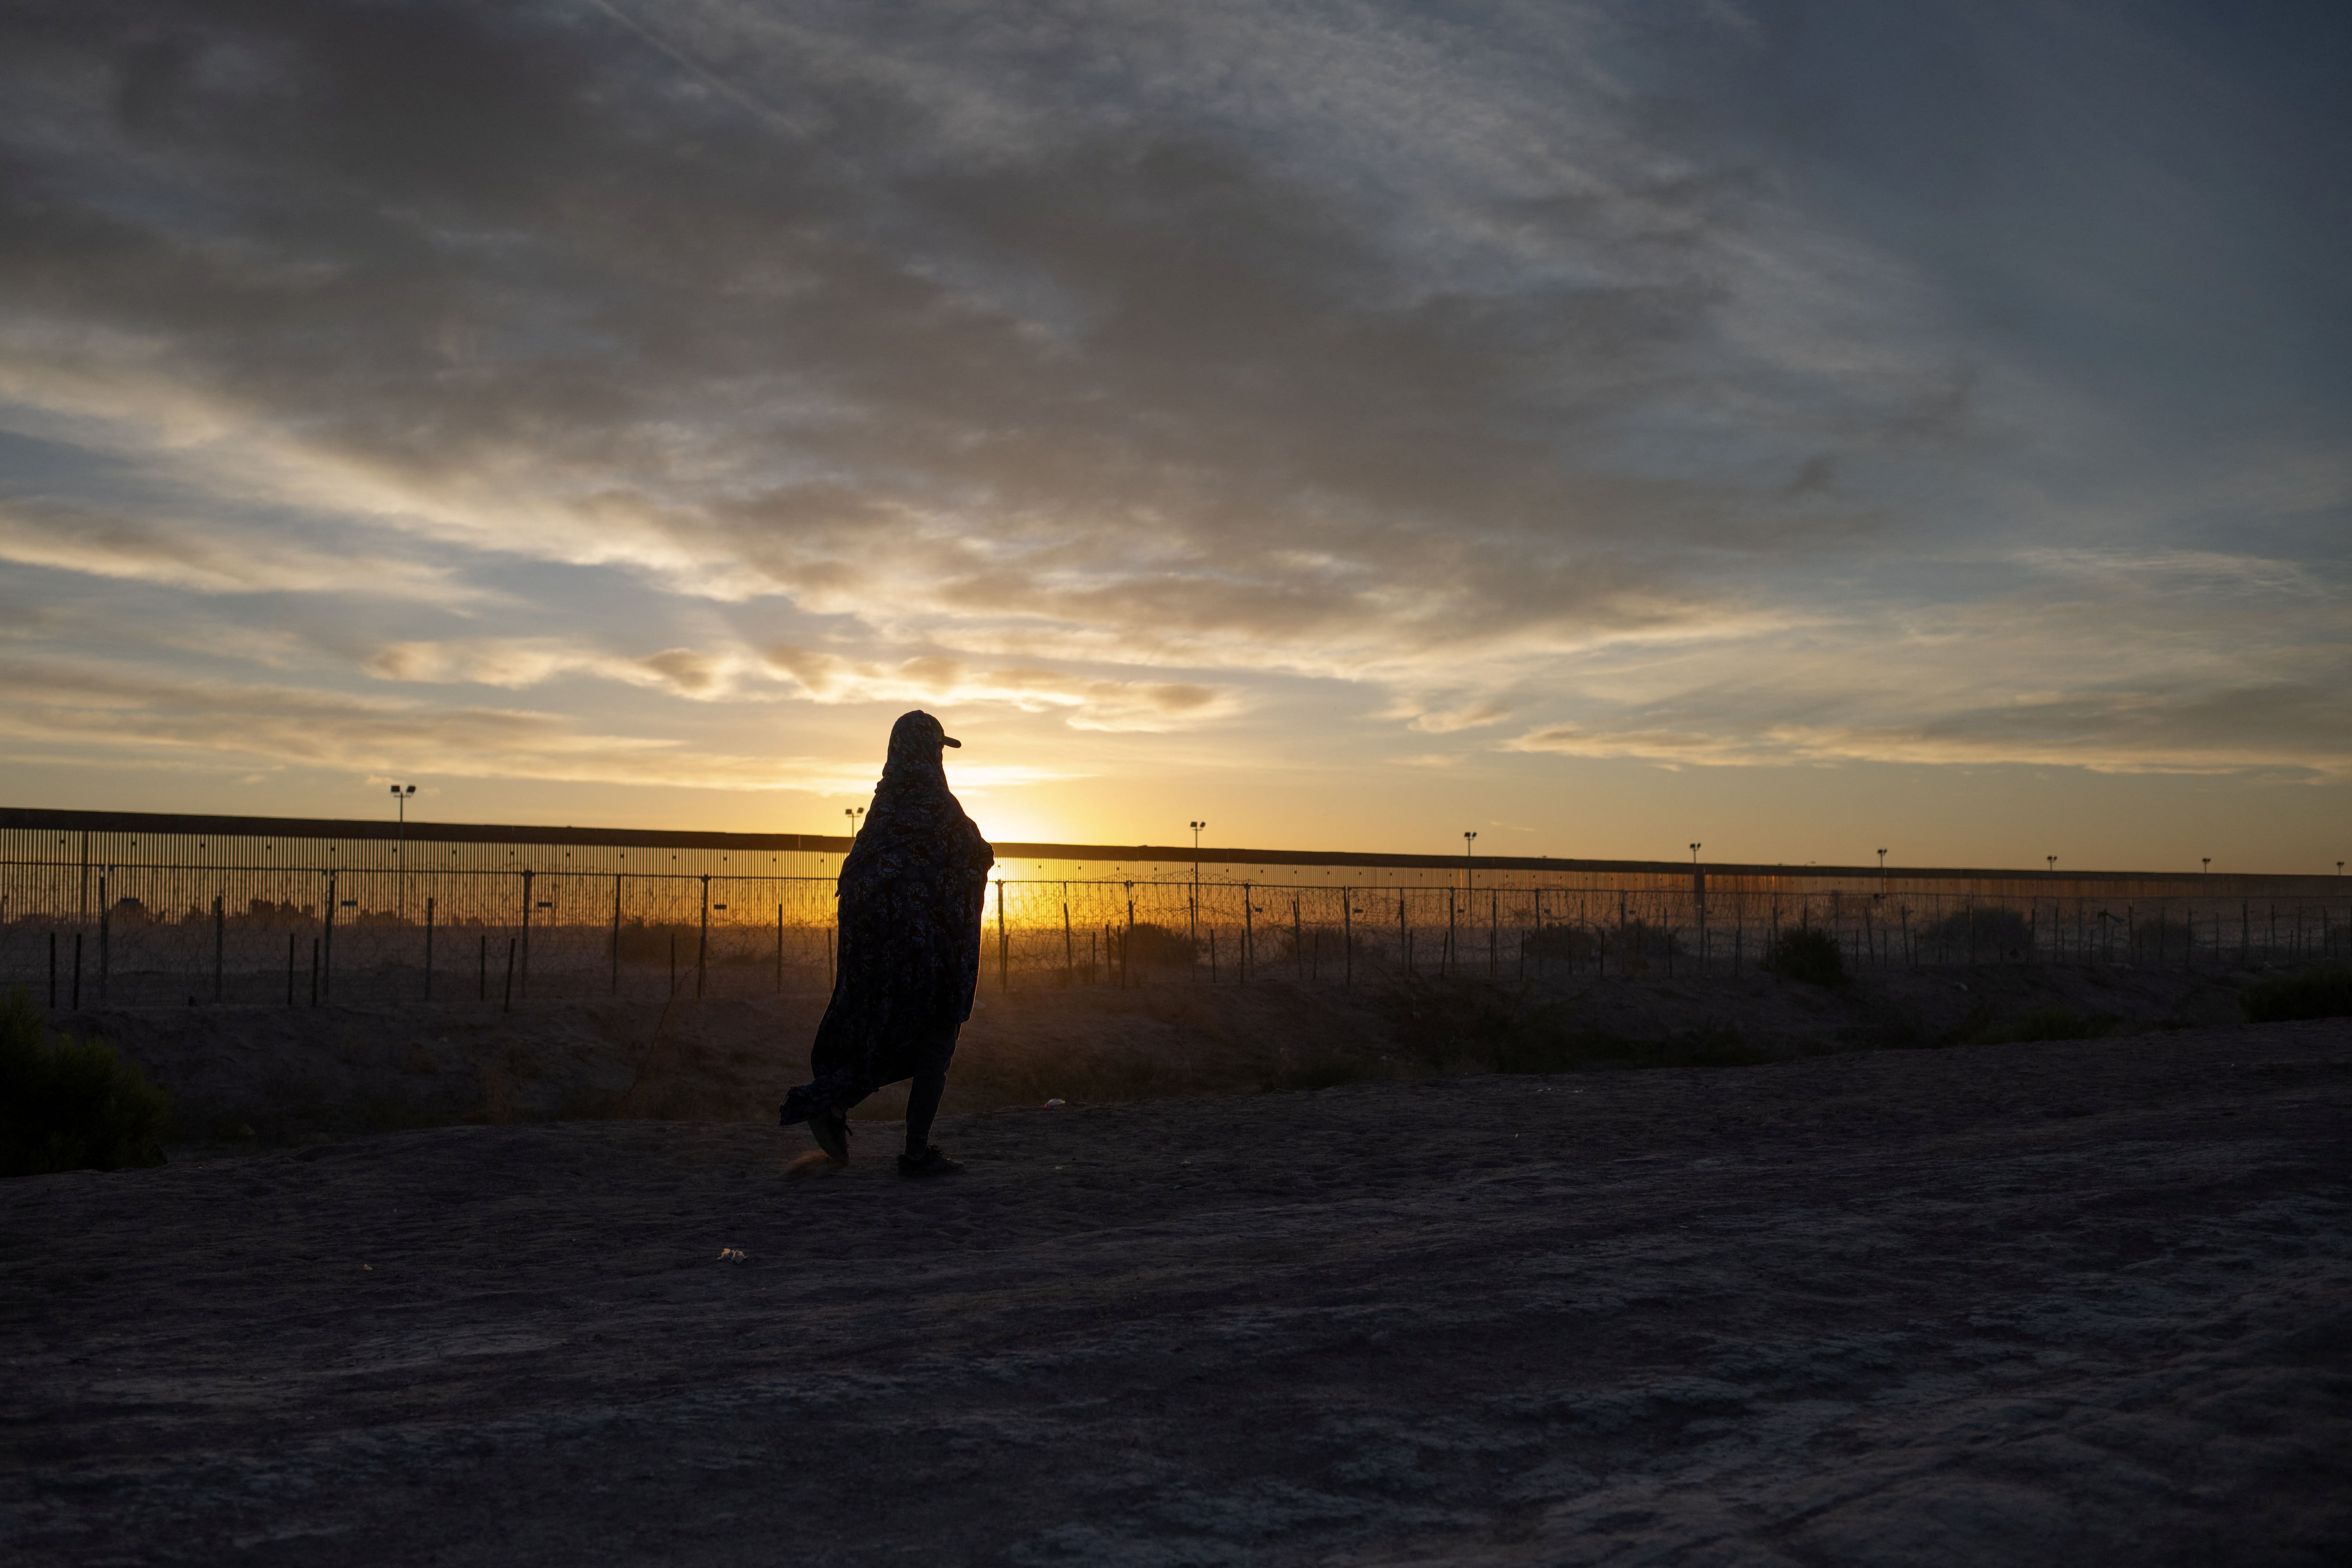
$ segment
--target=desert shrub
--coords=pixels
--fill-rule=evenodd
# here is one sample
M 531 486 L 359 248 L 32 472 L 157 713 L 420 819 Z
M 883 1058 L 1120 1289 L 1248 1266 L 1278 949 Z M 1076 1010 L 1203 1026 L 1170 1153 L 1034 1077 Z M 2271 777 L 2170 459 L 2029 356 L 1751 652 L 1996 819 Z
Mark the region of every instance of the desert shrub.
M 163 1136 L 169 1118 L 164 1096 L 133 1067 L 120 1061 L 109 1047 L 97 1042 L 48 1038 L 41 1015 L 21 991 L 0 1000 L 0 1177 L 89 1168 L 110 1170 L 163 1163 Z
M 1203 947 L 1186 935 L 1155 922 L 1139 921 L 1121 935 L 1126 943 L 1128 958 L 1136 964 L 1191 964 L 1196 961 Z
M 1589 964 L 1597 950 L 1597 938 L 1592 931 L 1577 926 L 1553 923 L 1538 931 L 1527 933 L 1523 940 L 1525 950 L 1530 958 L 1566 962 L 1580 965 Z
M 2323 965 L 2253 984 L 2241 992 L 2241 1002 L 2248 1017 L 2256 1023 L 2352 1016 L 2352 966 Z
M 681 963 L 688 965 L 694 962 L 700 935 L 699 924 L 689 922 L 648 922 L 640 918 L 632 918 L 620 928 L 618 942 L 620 956 L 626 963 L 661 963 L 676 952 Z
M 1337 1052 L 1325 1052 L 1296 1061 L 1285 1059 L 1275 1065 L 1262 1079 L 1262 1087 L 1268 1091 L 1291 1091 L 1334 1088 L 1381 1076 L 1375 1063 Z
M 1958 910 L 1921 930 L 1917 939 L 1923 955 L 1940 955 L 1940 959 L 1963 959 L 1972 949 L 1979 959 L 1990 959 L 2003 955 L 2021 956 L 2032 950 L 2032 928 L 2025 915 L 2003 906 Z
M 1654 1039 L 1633 1039 L 1589 1027 L 1571 1026 L 1563 1010 L 1539 1007 L 1521 1016 L 1490 1049 L 1487 1060 L 1495 1071 L 1509 1073 L 1548 1074 L 1599 1068 L 1626 1068 L 1747 1065 L 1767 1059 L 1765 1054 L 1747 1045 L 1734 1026 L 1712 1023 Z
M 1975 1045 L 2099 1038 L 2113 1032 L 2116 1022 L 2111 1017 L 2084 1015 L 2067 1009 L 2047 1008 L 2032 1010 L 1996 1021 L 1980 1022 L 1963 1031 L 1960 1043 Z
M 1761 964 L 1767 970 L 1789 979 L 1821 985 L 1840 984 L 1845 978 L 1843 953 L 1834 934 L 1823 929 L 1801 926 L 1783 928 L 1770 944 Z

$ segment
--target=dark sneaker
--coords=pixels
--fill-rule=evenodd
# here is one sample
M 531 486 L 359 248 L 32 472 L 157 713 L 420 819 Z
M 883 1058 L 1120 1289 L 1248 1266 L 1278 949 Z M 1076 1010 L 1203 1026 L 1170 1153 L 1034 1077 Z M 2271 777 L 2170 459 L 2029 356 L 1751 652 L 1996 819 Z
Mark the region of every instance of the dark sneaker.
M 953 1174 L 964 1171 L 963 1163 L 949 1157 L 935 1145 L 929 1145 L 919 1158 L 901 1154 L 898 1159 L 898 1172 L 903 1176 L 938 1176 Z
M 828 1108 L 812 1112 L 806 1124 L 822 1150 L 837 1163 L 846 1164 L 850 1159 L 846 1117 L 839 1110 Z

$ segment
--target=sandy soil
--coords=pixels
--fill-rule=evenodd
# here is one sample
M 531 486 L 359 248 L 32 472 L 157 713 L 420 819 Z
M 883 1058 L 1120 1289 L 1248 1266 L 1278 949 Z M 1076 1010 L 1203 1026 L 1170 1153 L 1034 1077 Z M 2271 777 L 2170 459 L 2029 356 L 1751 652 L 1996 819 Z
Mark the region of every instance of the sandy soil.
M 788 1174 L 804 1142 L 760 1126 L 624 1121 L 425 1130 L 125 1173 L 37 1177 L 0 1185 L 0 1531 L 14 1563 L 2336 1563 L 2352 1528 L 2352 1026 L 2337 1023 L 2190 1030 L 2117 1041 L 1861 1053 L 1748 1068 L 1365 1083 L 1312 1092 L 989 1112 L 943 1125 L 969 1173 L 927 1184 L 888 1173 L 887 1125 L 859 1130 L 860 1163 L 836 1175 Z

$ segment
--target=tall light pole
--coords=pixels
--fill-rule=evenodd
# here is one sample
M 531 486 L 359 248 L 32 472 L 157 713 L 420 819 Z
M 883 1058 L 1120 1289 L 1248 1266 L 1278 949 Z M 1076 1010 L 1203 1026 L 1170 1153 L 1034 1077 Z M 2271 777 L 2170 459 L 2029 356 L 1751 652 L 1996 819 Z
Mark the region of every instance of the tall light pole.
M 2210 857 L 2202 857 L 2201 863 L 2204 873 L 2210 874 Z
M 1194 837 L 1192 894 L 1189 915 L 1191 939 L 1196 943 L 1198 940 L 1198 915 L 1201 835 L 1207 825 L 1204 820 L 1189 820 L 1188 825 Z
M 394 784 L 390 785 L 390 793 L 395 800 L 398 812 L 398 829 L 395 852 L 396 868 L 396 917 L 404 922 L 404 808 L 406 800 L 414 795 L 416 787 L 413 784 Z
M 863 807 L 845 808 L 845 816 L 848 819 L 849 828 L 849 836 L 854 841 L 861 826 L 861 819 L 866 809 Z
M 2049 871 L 2054 872 L 2054 866 L 2057 856 L 2045 856 L 2046 867 Z
M 1700 842 L 1692 842 L 1687 846 L 1693 856 L 1694 866 L 1697 863 L 1698 853 L 1702 847 Z
M 1474 830 L 1465 830 L 1463 836 L 1465 841 L 1465 895 L 1475 889 L 1474 871 L 1472 858 L 1475 840 L 1478 834 Z

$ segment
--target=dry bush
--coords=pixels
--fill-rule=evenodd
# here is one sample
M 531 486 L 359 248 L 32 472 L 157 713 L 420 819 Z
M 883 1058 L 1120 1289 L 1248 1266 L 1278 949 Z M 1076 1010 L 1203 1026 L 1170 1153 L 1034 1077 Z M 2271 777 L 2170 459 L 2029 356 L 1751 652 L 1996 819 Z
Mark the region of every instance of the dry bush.
M 1771 942 L 1760 967 L 1789 979 L 1819 985 L 1841 984 L 1845 978 L 1843 952 L 1833 934 L 1822 929 L 1801 926 L 1784 928 Z
M 2248 985 L 2240 994 L 2247 1017 L 2255 1022 L 2292 1021 L 2352 1016 L 2352 966 L 2323 965 Z
M 1916 940 L 1921 952 L 1937 953 L 1948 958 L 1973 953 L 1985 960 L 2003 955 L 2020 958 L 2033 950 L 2032 925 L 2023 914 L 2004 907 L 1987 907 L 1958 910 L 1922 929 Z
M 39 1012 L 21 991 L 0 1001 L 0 1177 L 90 1168 L 109 1170 L 163 1163 L 163 1141 L 170 1116 L 164 1095 L 104 1044 L 66 1037 L 50 1040 Z
M 1958 1043 L 1968 1045 L 2015 1043 L 2098 1038 L 2116 1032 L 2117 1021 L 2110 1016 L 2085 1015 L 2063 1008 L 2041 1008 L 1997 1020 L 1973 1020 L 1962 1030 Z

